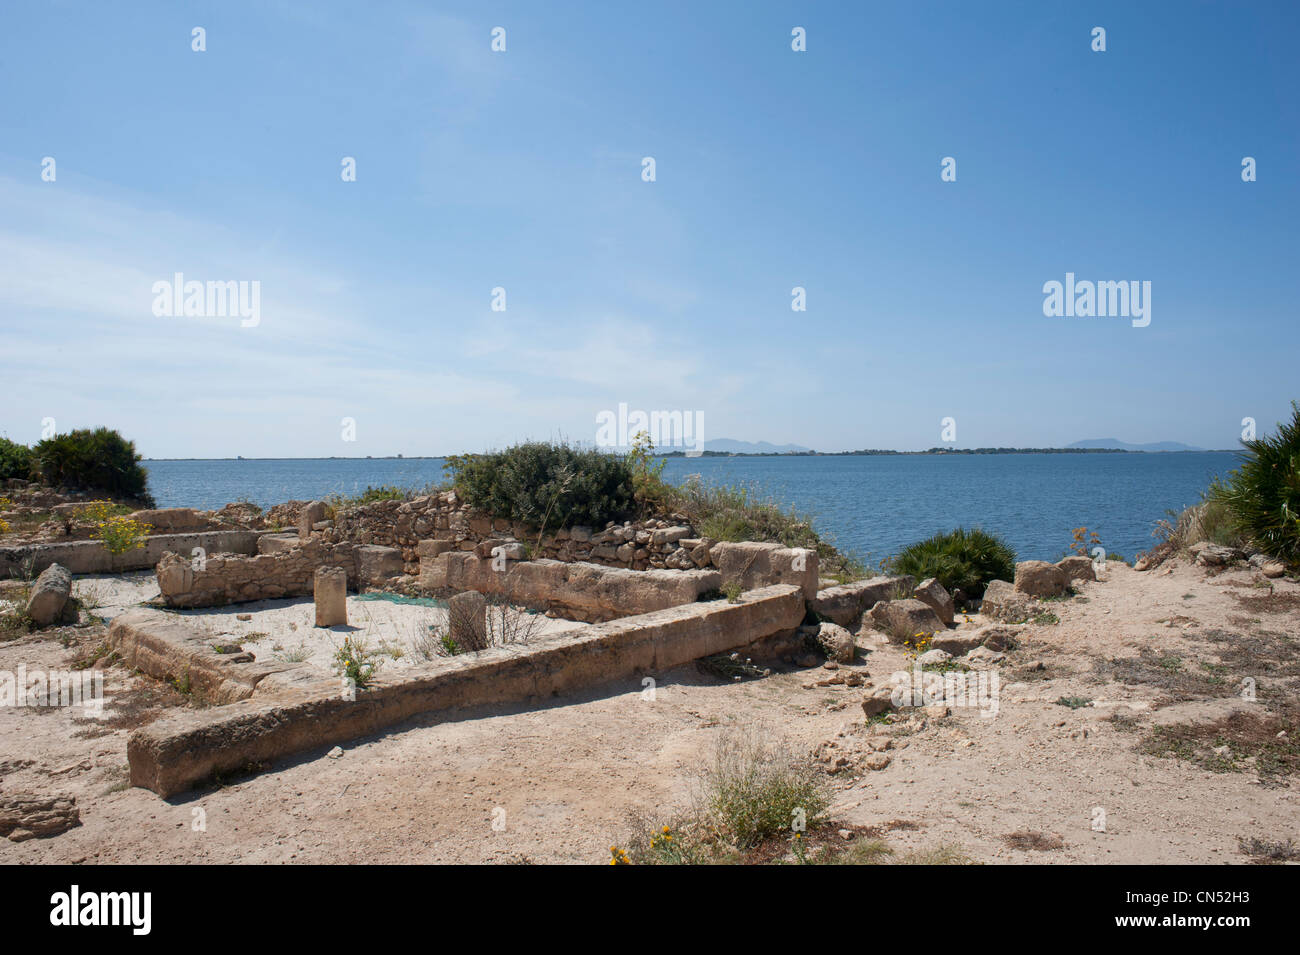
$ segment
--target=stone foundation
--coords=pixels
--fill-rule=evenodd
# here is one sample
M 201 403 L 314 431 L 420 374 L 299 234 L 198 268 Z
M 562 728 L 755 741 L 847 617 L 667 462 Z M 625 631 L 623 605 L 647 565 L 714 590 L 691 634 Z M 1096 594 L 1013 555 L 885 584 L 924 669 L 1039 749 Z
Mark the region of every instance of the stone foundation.
M 591 686 L 664 671 L 702 657 L 743 647 L 796 630 L 806 607 L 799 587 L 775 586 L 743 594 L 735 604 L 724 600 L 692 604 L 608 622 L 518 645 L 456 656 L 391 677 L 379 676 L 374 686 L 349 695 L 340 689 L 339 680 L 304 664 L 286 665 L 276 670 L 248 661 L 226 663 L 204 648 L 201 636 L 175 633 L 181 626 L 159 611 L 135 611 L 113 620 L 109 641 L 131 664 L 155 675 L 167 675 L 184 666 L 221 686 L 232 683 L 231 696 L 252 684 L 256 691 L 236 704 L 182 712 L 133 731 L 127 746 L 131 783 L 166 797 L 182 792 L 218 773 L 239 771 L 299 752 L 334 745 L 377 732 L 419 714 L 477 705 L 548 699 Z M 173 650 L 158 650 L 158 646 L 176 644 Z

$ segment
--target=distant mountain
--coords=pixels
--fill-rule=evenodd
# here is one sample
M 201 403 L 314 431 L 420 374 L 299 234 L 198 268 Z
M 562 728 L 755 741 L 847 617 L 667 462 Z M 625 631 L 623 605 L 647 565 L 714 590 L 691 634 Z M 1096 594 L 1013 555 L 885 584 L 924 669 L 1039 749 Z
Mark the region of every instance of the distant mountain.
M 1100 439 L 1091 439 L 1075 442 L 1067 447 L 1074 449 L 1114 449 L 1128 451 L 1159 452 L 1190 451 L 1201 451 L 1205 449 L 1187 445 L 1182 443 L 1169 441 L 1140 444 L 1134 444 L 1123 442 L 1113 438 L 1104 438 Z
M 809 448 L 792 444 L 777 445 L 765 441 L 751 442 L 729 439 L 716 439 L 704 441 L 704 450 L 719 453 L 756 454 L 806 453 L 812 451 Z

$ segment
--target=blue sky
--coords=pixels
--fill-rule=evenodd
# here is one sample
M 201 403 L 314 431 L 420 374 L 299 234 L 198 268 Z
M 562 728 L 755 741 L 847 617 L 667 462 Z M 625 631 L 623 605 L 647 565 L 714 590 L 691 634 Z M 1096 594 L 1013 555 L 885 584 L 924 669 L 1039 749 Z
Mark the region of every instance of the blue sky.
M 861 3 L 225 3 L 7 4 L 0 34 L 0 379 L 0 434 L 33 442 L 49 417 L 60 431 L 101 424 L 119 428 L 148 456 L 416 455 L 480 450 L 531 437 L 593 441 L 598 413 L 619 407 L 701 412 L 706 437 L 793 442 L 822 449 L 923 448 L 941 444 L 941 418 L 955 418 L 957 446 L 1049 446 L 1095 437 L 1234 447 L 1245 416 L 1270 429 L 1298 396 L 1297 223 L 1300 218 L 1300 61 L 1294 56 L 1300 5 L 1288 3 L 871 4 Z M 1042 285 L 1070 272 L 1082 279 L 1151 281 L 1151 319 L 1044 317 Z M 260 282 L 260 320 L 154 316 L 152 284 L 179 271 L 189 280 Z M 940 182 L 940 161 L 956 158 L 957 181 Z M 1257 159 L 1258 181 L 1242 182 L 1242 157 Z M 793 287 L 807 289 L 807 312 L 790 310 Z M 807 52 L 790 50 L 794 26 L 806 28 Z M 1106 52 L 1091 50 L 1093 26 L 1106 28 Z M 356 182 L 341 181 L 341 160 L 356 158 Z M 191 50 L 193 27 L 206 29 L 206 52 Z M 644 156 L 655 157 L 656 182 L 641 180 Z M 506 51 L 490 49 L 495 26 L 506 28 Z M 506 311 L 491 310 L 493 288 L 506 288 Z M 43 158 L 55 158 L 56 181 L 42 181 Z M 342 418 L 355 419 L 355 441 L 343 441 Z

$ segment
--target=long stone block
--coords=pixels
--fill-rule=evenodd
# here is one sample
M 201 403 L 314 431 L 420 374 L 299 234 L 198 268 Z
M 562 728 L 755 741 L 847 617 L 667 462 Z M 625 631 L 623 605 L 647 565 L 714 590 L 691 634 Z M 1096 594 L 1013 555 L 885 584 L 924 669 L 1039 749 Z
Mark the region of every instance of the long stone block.
M 787 548 L 775 543 L 753 542 L 721 542 L 714 545 L 709 552 L 711 563 L 721 573 L 724 584 L 738 583 L 745 591 L 777 583 L 798 585 L 803 591 L 806 599 L 810 599 L 816 594 L 819 575 L 819 559 L 815 550 L 803 548 Z
M 542 699 L 648 672 L 661 672 L 705 656 L 736 649 L 798 626 L 804 615 L 804 600 L 799 587 L 779 585 L 745 593 L 735 604 L 723 600 L 685 605 L 599 624 L 531 642 L 462 655 L 385 677 L 350 699 L 329 679 L 297 689 L 297 699 L 283 692 L 277 700 L 259 705 L 257 696 L 233 706 L 181 713 L 133 731 L 127 743 L 131 782 L 167 798 L 219 773 L 239 770 L 313 748 L 334 745 L 377 732 L 419 714 L 476 705 Z M 267 676 L 262 686 L 276 688 L 287 674 Z

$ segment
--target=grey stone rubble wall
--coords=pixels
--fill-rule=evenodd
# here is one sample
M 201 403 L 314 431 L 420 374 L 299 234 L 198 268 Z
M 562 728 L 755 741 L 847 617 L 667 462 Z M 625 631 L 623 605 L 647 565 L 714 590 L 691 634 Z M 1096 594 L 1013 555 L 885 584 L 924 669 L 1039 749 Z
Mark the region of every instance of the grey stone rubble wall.
M 525 545 L 529 558 L 592 563 L 634 570 L 709 568 L 712 540 L 698 536 L 685 521 L 653 520 L 608 525 L 604 528 L 576 527 L 548 531 L 539 541 L 537 528 L 472 512 L 452 490 L 405 501 L 380 501 L 346 510 L 336 515 L 332 526 L 326 533 L 330 540 L 398 547 L 402 552 L 405 574 L 419 574 L 419 542 L 433 538 L 449 542 L 448 550 L 459 550 L 487 556 L 493 546 L 515 542 Z
M 153 568 L 166 552 L 181 553 L 188 557 L 197 546 L 207 553 L 255 554 L 260 532 L 247 530 L 224 530 L 193 533 L 153 535 L 146 538 L 144 546 L 116 556 L 109 554 L 99 540 L 73 541 L 32 544 L 0 548 L 0 576 L 22 575 L 28 560 L 32 561 L 32 572 L 37 574 L 55 562 L 63 566 L 74 574 L 115 573 Z
M 252 698 L 231 706 L 184 712 L 133 731 L 127 742 L 131 783 L 168 798 L 218 773 L 241 769 L 303 751 L 341 743 L 379 731 L 419 714 L 477 705 L 544 699 L 591 686 L 664 671 L 713 654 L 733 650 L 797 628 L 806 611 L 801 589 L 782 584 L 746 593 L 735 603 L 720 601 L 691 604 L 600 624 L 518 645 L 458 656 L 391 676 L 381 675 L 374 687 L 358 692 L 354 701 L 339 691 L 339 680 L 325 677 L 311 683 L 305 664 L 261 677 Z M 135 618 L 133 627 L 148 626 Z

